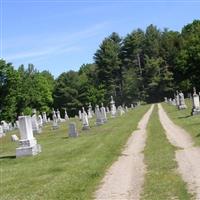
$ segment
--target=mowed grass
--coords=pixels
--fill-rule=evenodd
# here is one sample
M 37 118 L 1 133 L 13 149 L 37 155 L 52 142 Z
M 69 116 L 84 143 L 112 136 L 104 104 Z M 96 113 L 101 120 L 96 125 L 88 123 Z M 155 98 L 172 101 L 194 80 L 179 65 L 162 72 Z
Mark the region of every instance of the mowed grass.
M 192 106 L 192 101 L 189 99 L 187 99 L 186 102 L 188 108 L 183 110 L 178 110 L 178 108 L 169 104 L 165 103 L 162 103 L 162 105 L 170 118 L 172 119 L 174 123 L 180 126 L 186 130 L 192 136 L 193 140 L 197 146 L 200 146 L 200 115 L 191 116 Z
M 78 126 L 78 130 L 81 135 L 77 138 L 67 138 L 68 127 L 68 123 L 62 123 L 59 130 L 51 131 L 51 125 L 45 126 L 41 135 L 36 135 L 37 141 L 42 147 L 42 153 L 36 156 L 31 157 L 15 158 L 15 149 L 17 145 L 10 141 L 10 133 L 5 137 L 0 139 L 1 146 L 0 153 L 1 183 L 0 188 L 0 200 L 47 200 L 92 199 L 94 192 L 104 175 L 106 170 L 119 155 L 130 134 L 136 129 L 139 121 L 143 115 L 148 110 L 149 106 L 150 105 L 140 106 L 120 117 L 112 118 L 103 126 L 96 127 L 92 119 L 91 124 L 92 128 L 88 131 L 81 131 L 81 123 L 76 119 L 71 119 L 71 121 L 76 121 Z
M 175 148 L 168 141 L 166 137 L 158 116 L 157 109 L 158 111 L 157 105 L 153 112 L 147 127 L 147 135 L 148 133 L 146 145 L 144 152 L 145 159 L 145 163 L 147 167 L 147 172 L 145 176 L 144 191 L 143 189 L 142 199 L 149 200 L 176 200 L 174 199 L 181 200 L 187 200 L 191 198 L 186 189 L 186 185 L 176 171 L 177 167 L 177 164 L 175 160 Z

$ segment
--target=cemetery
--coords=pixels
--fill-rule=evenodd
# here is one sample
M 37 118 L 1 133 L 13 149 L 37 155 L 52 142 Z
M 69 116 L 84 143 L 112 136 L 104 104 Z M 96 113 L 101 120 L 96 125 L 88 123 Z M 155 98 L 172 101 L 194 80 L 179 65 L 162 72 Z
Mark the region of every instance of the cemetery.
M 200 62 L 200 2 L 196 1 L 187 2 L 177 1 L 110 1 L 86 0 L 40 1 L 36 0 L 24 1 L 1 0 L 0 5 L 0 123 L 0 200 L 163 200 L 200 200 Z

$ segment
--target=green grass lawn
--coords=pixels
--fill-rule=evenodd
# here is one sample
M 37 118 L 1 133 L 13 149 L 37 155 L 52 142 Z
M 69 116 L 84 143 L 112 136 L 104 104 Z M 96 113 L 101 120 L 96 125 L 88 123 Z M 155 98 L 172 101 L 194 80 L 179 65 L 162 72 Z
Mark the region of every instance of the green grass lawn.
M 94 124 L 94 119 L 91 123 L 92 128 L 88 131 L 81 131 L 81 126 L 80 121 L 76 120 L 80 137 L 76 138 L 67 138 L 68 124 L 66 123 L 62 123 L 59 129 L 55 131 L 51 130 L 51 125 L 44 127 L 42 135 L 36 135 L 37 141 L 42 147 L 42 153 L 36 156 L 31 157 L 15 158 L 15 149 L 17 145 L 10 141 L 10 132 L 7 136 L 0 139 L 0 143 L 1 147 L 0 152 L 1 183 L 0 188 L 0 200 L 48 200 L 91 199 L 96 188 L 105 173 L 105 171 L 120 154 L 123 146 L 132 132 L 137 128 L 137 124 L 143 115 L 148 110 L 149 105 L 136 108 L 133 110 L 120 117 L 109 119 L 108 123 L 102 126 L 96 127 Z
M 144 190 L 142 195 L 142 199 L 149 200 L 176 200 L 174 199 L 181 200 L 187 200 L 191 198 L 191 197 L 187 192 L 185 183 L 182 181 L 181 177 L 177 174 L 176 170 L 177 168 L 177 164 L 175 160 L 175 148 L 169 143 L 167 139 L 164 131 L 160 123 L 157 111 L 157 105 L 153 112 L 147 127 L 147 135 L 148 133 L 146 145 L 144 152 L 145 159 L 145 163 L 147 167 L 147 172 L 145 178 Z
M 189 133 L 190 133 L 196 145 L 200 146 L 200 115 L 191 116 L 192 104 L 191 100 L 187 99 L 186 102 L 188 108 L 183 110 L 178 110 L 176 106 L 172 106 L 172 105 L 166 103 L 162 103 L 163 106 L 169 117 L 178 125 L 182 127 Z

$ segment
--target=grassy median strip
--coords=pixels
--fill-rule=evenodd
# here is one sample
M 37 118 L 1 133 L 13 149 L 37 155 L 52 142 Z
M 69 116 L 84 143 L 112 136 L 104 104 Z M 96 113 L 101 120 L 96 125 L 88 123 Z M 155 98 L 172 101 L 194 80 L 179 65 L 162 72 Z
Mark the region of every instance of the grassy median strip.
M 188 133 L 190 133 L 196 145 L 200 146 L 200 115 L 191 116 L 192 107 L 192 103 L 191 100 L 187 99 L 186 101 L 187 107 L 187 109 L 181 110 L 177 110 L 179 109 L 175 106 L 169 105 L 171 104 L 162 103 L 162 105 L 170 118 L 174 121 L 173 122 L 185 129 Z
M 145 163 L 147 167 L 147 172 L 145 178 L 144 190 L 142 195 L 142 199 L 149 200 L 161 200 L 176 199 L 187 200 L 191 198 L 190 194 L 188 194 L 185 183 L 182 180 L 180 176 L 176 173 L 177 164 L 175 160 L 175 148 L 168 141 L 162 126 L 159 120 L 158 111 L 157 105 L 154 109 L 147 128 L 147 135 L 148 133 L 146 145 L 144 153 L 145 159 Z
M 91 124 L 92 128 L 88 131 L 81 131 L 81 122 L 76 120 L 80 137 L 76 138 L 67 138 L 68 126 L 66 122 L 61 124 L 60 129 L 53 131 L 50 125 L 45 127 L 41 135 L 36 135 L 37 141 L 42 147 L 42 153 L 33 157 L 27 157 L 15 159 L 15 144 L 10 141 L 10 133 L 5 137 L 0 139 L 1 146 L 0 153 L 1 181 L 0 196 L 0 200 L 50 200 L 91 199 L 94 192 L 101 179 L 104 175 L 106 170 L 120 154 L 123 146 L 131 134 L 137 127 L 138 122 L 150 106 L 148 105 L 136 108 L 120 117 L 112 118 L 104 125 L 96 127 L 92 119 Z

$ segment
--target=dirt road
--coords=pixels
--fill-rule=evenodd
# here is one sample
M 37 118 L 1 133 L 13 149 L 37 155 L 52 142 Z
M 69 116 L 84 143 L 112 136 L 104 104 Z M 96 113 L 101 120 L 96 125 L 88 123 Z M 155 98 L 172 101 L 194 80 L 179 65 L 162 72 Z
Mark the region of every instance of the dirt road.
M 167 137 L 171 144 L 172 144 L 177 147 L 181 148 L 182 149 L 176 151 L 176 158 L 178 165 L 178 170 L 179 172 L 182 176 L 183 180 L 187 183 L 188 187 L 190 193 L 194 194 L 195 198 L 198 200 L 200 200 L 200 148 L 198 147 L 194 147 L 193 144 L 191 136 L 184 130 L 178 126 L 173 123 L 169 118 L 166 113 L 163 109 L 161 105 L 160 104 L 158 105 L 159 109 L 159 117 L 162 124 L 166 132 Z
M 145 172 L 144 157 L 143 151 L 145 146 L 146 136 L 146 127 L 154 106 L 152 105 L 148 112 L 143 116 L 138 125 L 138 130 L 134 131 L 128 141 L 123 152 L 116 162 L 113 164 L 107 172 L 99 188 L 94 195 L 97 200 L 113 200 L 111 199 L 120 200 L 128 200 L 130 199 L 135 200 L 139 199 L 143 184 Z

